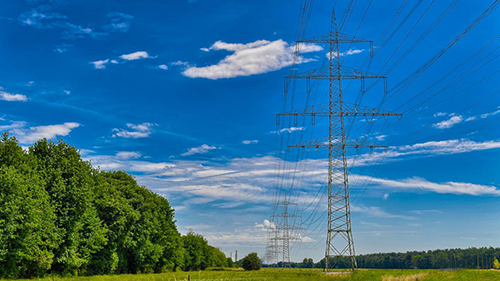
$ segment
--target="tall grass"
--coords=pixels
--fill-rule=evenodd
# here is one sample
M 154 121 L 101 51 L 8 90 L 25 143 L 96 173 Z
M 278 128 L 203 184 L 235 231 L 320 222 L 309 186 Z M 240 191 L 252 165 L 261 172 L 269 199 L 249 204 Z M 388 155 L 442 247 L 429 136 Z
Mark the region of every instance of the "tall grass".
M 462 281 L 479 280 L 491 281 L 496 280 L 500 281 L 500 271 L 488 270 L 466 270 L 450 271 L 428 270 L 389 270 L 361 269 L 353 273 L 339 274 L 325 274 L 319 269 L 263 269 L 258 271 L 244 271 L 240 270 L 214 271 L 177 272 L 158 274 L 118 275 L 61 278 L 57 277 L 31 280 L 50 281 L 187 281 L 189 276 L 190 280 L 195 281 L 258 280 L 267 280 L 271 281 L 278 280 L 297 281 L 334 280 L 356 280 L 369 281 L 373 280 L 388 281 L 422 281 L 458 280 Z

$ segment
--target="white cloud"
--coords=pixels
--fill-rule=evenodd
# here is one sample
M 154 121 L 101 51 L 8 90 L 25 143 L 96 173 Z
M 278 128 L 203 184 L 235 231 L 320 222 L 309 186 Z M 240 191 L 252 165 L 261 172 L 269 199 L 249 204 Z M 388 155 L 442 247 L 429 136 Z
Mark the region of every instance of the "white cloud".
M 242 144 L 248 145 L 251 144 L 256 144 L 260 141 L 256 140 L 246 140 L 242 141 Z
M 207 153 L 211 150 L 220 149 L 219 147 L 214 146 L 210 146 L 206 144 L 201 145 L 201 146 L 188 149 L 188 151 L 180 155 L 183 156 L 188 156 L 196 154 L 202 154 Z
M 371 206 L 372 207 L 367 207 L 359 205 L 355 206 L 357 207 L 352 208 L 351 212 L 360 212 L 374 217 L 391 218 L 411 219 L 415 219 L 414 217 L 408 216 L 391 214 L 383 210 L 379 207 Z
M 137 124 L 127 123 L 126 125 L 129 130 L 125 129 L 121 129 L 115 128 L 114 127 L 113 132 L 117 132 L 112 135 L 113 137 L 134 138 L 134 139 L 138 138 L 142 138 L 149 137 L 149 135 L 153 132 L 152 127 L 153 127 L 157 124 L 151 123 L 149 123 L 145 122 L 147 123 Z
M 225 203 L 213 204 L 213 206 L 224 209 L 230 209 L 238 207 L 245 204 L 245 202 L 229 202 Z
M 168 70 L 168 66 L 165 64 L 160 64 L 162 65 L 158 65 L 157 68 L 160 69 L 164 70 Z
M 499 108 L 493 111 L 482 114 L 481 115 L 468 117 L 469 118 L 465 119 L 465 122 L 468 122 L 480 119 L 484 119 L 488 118 L 492 116 L 494 116 L 500 113 L 500 107 L 497 107 Z
M 439 117 L 448 115 L 448 113 L 444 112 L 438 112 L 434 114 L 434 117 Z
M 2 87 L 0 87 L 0 100 L 9 101 L 23 101 L 23 102 L 27 101 L 27 96 L 20 94 L 9 93 L 4 91 Z
M 63 91 L 65 94 L 70 95 L 71 93 L 71 91 L 69 90 L 63 90 Z
M 183 75 L 192 78 L 205 78 L 214 80 L 224 78 L 232 78 L 240 76 L 247 76 L 264 73 L 277 70 L 290 65 L 294 62 L 298 64 L 315 60 L 302 57 L 295 57 L 294 46 L 289 46 L 288 43 L 280 39 L 275 41 L 260 40 L 246 44 L 236 43 L 228 43 L 220 41 L 215 42 L 210 48 L 203 49 L 204 51 L 217 50 L 223 50 L 233 52 L 233 54 L 228 55 L 217 64 L 203 67 L 196 67 L 192 66 L 183 71 Z M 302 53 L 321 51 L 322 47 L 310 44 L 304 44 Z
M 448 119 L 437 123 L 433 125 L 435 127 L 439 129 L 447 129 L 452 127 L 457 124 L 462 122 L 463 121 L 463 117 L 460 115 L 454 115 L 456 116 L 452 116 Z
M 33 27 L 39 29 L 62 29 L 61 37 L 65 39 L 91 38 L 96 39 L 104 37 L 108 35 L 112 32 L 127 32 L 129 29 L 132 16 L 126 14 L 115 12 L 108 13 L 106 24 L 100 27 L 96 27 L 93 24 L 93 28 L 82 26 L 68 22 L 68 17 L 62 14 L 57 13 L 50 11 L 55 7 L 50 5 L 40 5 L 40 6 L 27 12 L 23 13 L 19 16 L 18 21 L 21 25 Z M 58 47 L 53 51 L 62 53 L 68 50 L 64 47 Z
M 500 148 L 500 141 L 491 141 L 477 142 L 466 139 L 451 139 L 453 140 L 436 141 L 432 141 L 421 143 L 417 143 L 412 145 L 394 146 L 389 147 L 387 151 L 381 152 L 376 151 L 372 153 L 362 154 L 355 158 L 355 162 L 350 165 L 361 166 L 378 164 L 386 162 L 399 161 L 407 157 L 418 157 L 427 156 L 446 155 L 493 149 Z
M 413 189 L 430 191 L 438 193 L 457 194 L 463 194 L 479 196 L 480 195 L 491 195 L 500 196 L 500 189 L 494 186 L 483 185 L 470 183 L 456 182 L 449 182 L 439 183 L 431 182 L 419 177 L 407 178 L 409 179 L 395 180 L 384 179 L 359 175 L 360 180 L 369 180 L 373 185 L 401 189 Z
M 266 219 L 266 220 L 263 221 L 263 225 L 267 228 L 271 228 L 272 229 L 276 228 L 275 223 L 270 221 Z
M 378 135 L 374 137 L 379 141 L 384 141 L 385 140 L 387 136 L 385 135 Z
M 132 152 L 126 151 L 121 151 L 116 154 L 116 157 L 122 159 L 132 159 L 141 158 L 142 156 L 142 154 L 138 152 L 136 152 L 130 151 Z
M 86 159 L 106 170 L 125 170 L 135 173 L 139 183 L 160 194 L 174 198 L 180 202 L 194 204 L 206 204 L 210 202 L 213 207 L 222 209 L 235 208 L 246 203 L 257 204 L 266 208 L 274 203 L 276 186 L 276 165 L 280 160 L 276 157 L 269 156 L 231 159 L 224 162 L 201 160 L 174 160 L 167 162 L 138 161 L 132 158 L 127 159 L 118 155 L 112 156 L 86 155 Z M 399 180 L 378 178 L 352 173 L 350 177 L 352 182 L 367 182 L 369 186 L 394 190 L 435 192 L 437 193 L 498 196 L 500 191 L 497 187 L 493 186 L 470 183 L 448 181 L 443 183 L 433 182 L 417 177 Z M 296 162 L 281 160 L 282 186 L 294 185 L 294 189 L 298 195 L 290 196 L 289 201 L 303 203 L 318 202 L 319 198 L 308 197 L 307 193 L 312 190 L 316 192 L 318 187 L 324 186 L 327 178 L 328 163 L 326 159 L 307 159 Z M 359 212 L 369 213 L 373 216 L 386 217 L 398 217 L 373 207 L 365 207 Z M 351 189 L 356 190 L 358 186 L 353 184 Z M 300 171 L 300 177 L 296 177 L 298 171 Z
M 365 49 L 350 49 L 344 52 L 340 52 L 340 57 L 343 57 L 352 55 L 359 54 L 365 51 L 363 50 Z M 328 58 L 330 57 L 330 53 L 328 52 L 326 55 L 327 59 Z M 337 54 L 335 53 L 333 55 L 335 58 Z
M 303 127 L 292 127 L 288 128 L 285 128 L 281 129 L 278 131 L 272 131 L 268 133 L 273 133 L 277 134 L 286 132 L 291 133 L 293 132 L 305 130 L 305 128 Z
M 44 6 L 39 9 L 34 9 L 28 12 L 26 12 L 20 15 L 19 20 L 20 24 L 37 28 L 42 29 L 46 29 L 54 27 L 50 22 L 53 20 L 57 20 L 66 19 L 66 16 L 58 13 L 51 12 Z
M 188 62 L 177 60 L 179 61 L 171 62 L 170 65 L 174 66 L 178 66 L 191 67 L 191 66 Z
M 386 200 L 389 198 L 389 194 L 387 193 L 383 195 L 383 199 Z
M 109 59 L 104 59 L 106 60 L 100 60 L 92 62 L 89 62 L 94 65 L 95 69 L 104 69 L 106 68 L 106 64 L 110 63 L 109 62 Z
M 147 52 L 143 51 L 139 51 L 132 53 L 128 54 L 124 54 L 120 56 L 120 58 L 128 61 L 142 59 L 146 58 L 150 58 L 149 54 Z
M 130 15 L 122 13 L 116 12 L 112 12 L 108 13 L 108 15 L 109 20 L 110 18 L 110 23 L 102 27 L 106 30 L 113 32 L 126 32 L 129 30 L 130 26 L 130 22 L 134 17 Z
M 264 228 L 264 225 L 259 223 L 255 222 L 255 227 L 258 228 Z
M 26 144 L 30 144 L 40 139 L 46 138 L 50 139 L 54 138 L 58 136 L 67 136 L 73 129 L 78 128 L 81 124 L 74 122 L 69 122 L 61 124 L 55 125 L 39 126 L 26 128 L 16 127 L 9 131 L 16 136 L 20 143 Z
M 26 122 L 22 121 L 13 121 L 11 124 L 7 125 L 0 125 L 0 131 L 8 131 L 12 129 L 18 128 L 22 128 L 26 126 Z M 3 119 L 2 121 L 4 121 Z

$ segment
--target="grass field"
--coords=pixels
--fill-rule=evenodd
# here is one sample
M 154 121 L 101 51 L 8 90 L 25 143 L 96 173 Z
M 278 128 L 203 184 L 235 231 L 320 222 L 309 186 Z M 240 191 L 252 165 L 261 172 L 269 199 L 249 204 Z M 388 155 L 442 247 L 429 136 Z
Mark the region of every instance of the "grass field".
M 381 280 L 386 281 L 447 280 L 500 280 L 500 271 L 486 270 L 464 270 L 450 271 L 428 270 L 367 270 L 361 269 L 354 273 L 350 274 L 345 274 L 341 272 L 337 274 L 323 274 L 321 270 L 313 269 L 261 269 L 263 270 L 250 272 L 242 271 L 211 271 L 189 272 L 179 272 L 159 274 L 127 275 L 101 276 L 64 278 L 58 278 L 30 279 L 34 280 L 53 281 L 51 280 L 69 281 L 170 281 L 181 281 L 188 280 L 188 274 L 191 280 L 204 280 L 209 281 L 214 280 L 283 280 L 302 281 L 325 280 Z

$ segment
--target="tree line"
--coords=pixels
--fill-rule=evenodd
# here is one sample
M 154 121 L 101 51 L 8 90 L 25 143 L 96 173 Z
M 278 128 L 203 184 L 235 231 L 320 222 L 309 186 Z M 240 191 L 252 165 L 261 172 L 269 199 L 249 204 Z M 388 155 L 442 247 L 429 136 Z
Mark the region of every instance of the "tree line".
M 198 270 L 210 267 L 226 267 L 228 261 L 221 251 L 209 245 L 203 236 L 190 232 L 182 237 L 177 229 L 173 211 L 167 199 L 137 184 L 134 177 L 122 171 L 105 172 L 93 167 L 90 162 L 84 161 L 76 148 L 62 141 L 56 142 L 41 140 L 25 150 L 20 146 L 15 138 L 3 133 L 0 142 L 0 278 L 24 278 L 44 276 L 49 274 L 66 275 L 81 275 L 162 272 L 172 270 Z
M 414 251 L 403 253 L 380 253 L 355 256 L 359 268 L 394 269 L 446 269 L 459 268 L 500 269 L 500 264 L 497 259 L 500 259 L 500 248 L 491 248 L 446 249 L 442 250 L 418 251 Z M 325 268 L 325 258 L 316 263 L 310 258 L 304 258 L 303 262 L 299 263 L 292 262 L 289 267 L 296 268 Z M 349 268 L 350 264 L 347 258 L 336 258 L 330 260 L 329 268 Z M 272 265 L 262 265 L 265 267 L 281 267 L 284 265 L 280 262 Z

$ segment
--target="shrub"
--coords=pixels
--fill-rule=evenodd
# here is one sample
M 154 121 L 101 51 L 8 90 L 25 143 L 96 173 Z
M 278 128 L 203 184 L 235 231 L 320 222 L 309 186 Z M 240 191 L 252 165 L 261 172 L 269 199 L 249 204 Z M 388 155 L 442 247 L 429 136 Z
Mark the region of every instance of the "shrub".
M 258 253 L 252 252 L 242 259 L 242 267 L 246 270 L 260 270 L 261 266 L 261 261 L 257 254 Z

